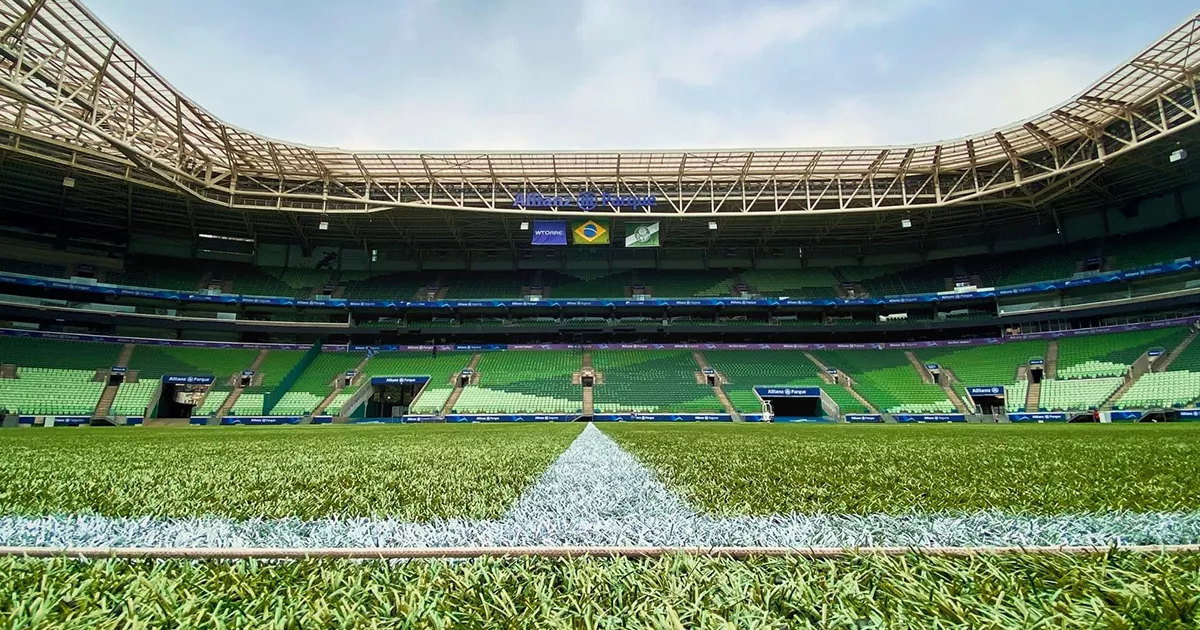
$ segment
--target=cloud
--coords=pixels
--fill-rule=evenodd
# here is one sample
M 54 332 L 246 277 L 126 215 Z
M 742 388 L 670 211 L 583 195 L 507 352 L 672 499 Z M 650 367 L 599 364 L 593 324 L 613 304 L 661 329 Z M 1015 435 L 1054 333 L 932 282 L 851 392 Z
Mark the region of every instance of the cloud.
M 811 0 L 804 2 L 689 0 L 527 0 L 527 5 L 469 4 L 433 0 L 405 3 L 351 30 L 356 41 L 336 41 L 337 28 L 328 30 L 328 41 L 310 41 L 308 32 L 284 32 L 277 38 L 245 38 L 245 30 L 217 28 L 200 20 L 179 19 L 180 29 L 163 29 L 163 12 L 143 17 L 140 2 L 132 1 L 112 25 L 158 69 L 214 114 L 254 131 L 303 143 L 357 149 L 470 150 L 706 148 L 896 144 L 954 138 L 1020 120 L 1064 100 L 1103 73 L 1105 64 L 1083 53 L 1012 43 L 998 33 L 938 64 L 918 65 L 905 60 L 890 37 L 907 37 L 905 24 L 928 19 L 940 3 L 928 0 Z M 322 16 L 292 16 L 298 24 L 320 32 Z

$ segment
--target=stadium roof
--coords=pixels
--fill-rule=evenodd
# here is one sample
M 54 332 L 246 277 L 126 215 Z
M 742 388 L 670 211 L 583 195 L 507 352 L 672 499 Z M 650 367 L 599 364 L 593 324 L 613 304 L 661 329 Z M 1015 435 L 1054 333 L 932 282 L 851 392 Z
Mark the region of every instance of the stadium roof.
M 436 153 L 396 151 L 369 152 L 310 147 L 272 139 L 226 124 L 180 93 L 76 0 L 0 0 L 0 161 L 0 173 L 25 178 L 41 202 L 60 191 L 56 178 L 111 180 L 106 194 L 124 196 L 129 229 L 140 223 L 241 226 L 250 234 L 305 234 L 304 224 L 320 215 L 339 215 L 347 238 L 360 242 L 429 222 L 438 230 L 457 229 L 446 211 L 479 211 L 492 215 L 563 215 L 609 213 L 629 217 L 744 218 L 747 239 L 765 230 L 809 236 L 847 230 L 887 233 L 893 210 L 942 231 L 1028 219 L 1048 220 L 1048 213 L 1167 191 L 1192 176 L 1164 170 L 1167 137 L 1190 142 L 1200 133 L 1196 78 L 1200 71 L 1200 14 L 1194 15 L 1070 101 L 1027 120 L 965 138 L 925 145 L 839 148 L 669 151 Z M 643 198 L 629 206 L 590 202 L 587 192 Z M 1152 157 L 1144 147 L 1152 142 L 1164 150 Z M 539 206 L 528 200 L 549 197 L 551 206 Z M 134 203 L 135 191 L 156 201 Z M 481 226 L 495 221 L 475 214 Z M 654 205 L 636 205 L 653 195 Z

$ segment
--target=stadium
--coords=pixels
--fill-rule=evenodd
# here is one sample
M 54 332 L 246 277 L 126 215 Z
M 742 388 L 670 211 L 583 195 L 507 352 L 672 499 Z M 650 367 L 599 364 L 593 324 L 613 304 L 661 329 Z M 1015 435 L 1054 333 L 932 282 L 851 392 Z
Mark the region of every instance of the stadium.
M 145 625 L 666 627 L 1192 626 L 1200 612 L 1200 176 L 1200 14 L 1193 15 L 1067 102 L 1012 125 L 941 143 L 907 146 L 690 151 L 366 152 L 304 146 L 230 126 L 178 91 L 77 0 L 0 0 L 0 609 L 15 627 Z

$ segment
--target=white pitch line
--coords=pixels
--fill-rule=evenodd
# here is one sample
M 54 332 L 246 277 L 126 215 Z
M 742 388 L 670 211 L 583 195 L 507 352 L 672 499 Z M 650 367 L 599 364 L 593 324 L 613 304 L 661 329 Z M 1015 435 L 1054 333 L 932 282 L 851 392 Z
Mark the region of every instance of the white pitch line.
M 656 476 L 602 432 L 590 424 L 500 521 L 440 520 L 416 523 L 390 519 L 357 518 L 236 520 L 217 517 L 175 518 L 112 518 L 94 515 L 0 516 L 0 545 L 12 547 L 66 548 L 305 549 L 354 548 L 510 548 L 809 548 L 1082 547 L 1190 545 L 1200 544 L 1200 511 L 1171 513 L 1118 513 L 1038 516 L 988 512 L 950 514 L 792 515 L 718 518 L 699 514 L 657 480 Z

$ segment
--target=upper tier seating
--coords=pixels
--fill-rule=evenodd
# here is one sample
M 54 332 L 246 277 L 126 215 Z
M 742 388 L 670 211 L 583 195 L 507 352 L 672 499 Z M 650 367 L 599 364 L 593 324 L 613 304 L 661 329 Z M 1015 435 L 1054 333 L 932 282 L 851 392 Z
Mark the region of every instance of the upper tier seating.
M 744 271 L 740 274 L 743 280 L 756 292 L 765 296 L 786 296 L 796 298 L 831 298 L 836 297 L 837 280 L 830 268 L 809 268 L 782 270 L 752 270 Z
M 443 284 L 446 290 L 444 299 L 457 300 L 494 299 L 516 299 L 522 297 L 521 289 L 530 284 L 527 277 L 523 274 L 512 272 L 478 272 L 457 271 L 443 273 Z
M 1030 359 L 1045 357 L 1048 345 L 1046 341 L 1021 341 L 962 348 L 934 349 L 924 349 L 916 351 L 918 357 L 924 364 L 936 364 L 951 371 L 964 385 L 978 386 L 1002 385 L 1016 381 L 1018 368 L 1027 365 Z
M 321 352 L 301 374 L 289 391 L 293 392 L 300 391 L 312 393 L 323 397 L 333 390 L 333 384 L 335 379 L 347 371 L 355 369 L 365 356 L 360 353 L 332 352 Z
M 638 275 L 638 284 L 653 288 L 653 296 L 661 298 L 716 297 L 730 297 L 735 283 L 733 277 L 726 271 L 712 269 L 703 271 L 639 270 Z
M 84 342 L 77 341 L 23 337 L 0 336 L 0 364 L 12 363 L 19 367 L 33 367 L 92 371 L 108 369 L 116 364 L 122 349 L 121 344 Z
M 826 366 L 839 369 L 852 377 L 856 381 L 855 389 L 878 409 L 890 413 L 912 412 L 917 413 L 947 413 L 955 411 L 953 405 L 938 385 L 925 384 L 901 350 L 842 350 L 838 351 L 814 351 L 814 355 Z
M 1140 356 L 1149 350 L 1159 348 L 1169 352 L 1187 335 L 1185 328 L 1168 328 L 1164 329 L 1094 335 L 1066 338 L 1059 341 L 1057 378 L 1091 378 L 1123 375 Z
M 548 292 L 549 297 L 555 299 L 583 299 L 626 298 L 629 287 L 633 284 L 632 273 L 628 271 L 611 271 L 607 270 L 597 271 L 573 270 L 564 272 L 547 271 L 543 273 L 543 284 L 549 287 Z
M 429 386 L 437 387 L 452 384 L 455 376 L 470 363 L 471 353 L 455 352 L 440 352 L 435 359 L 429 352 L 421 352 L 381 352 L 374 355 L 364 366 L 363 371 L 367 378 L 377 376 L 431 376 Z
M 568 413 L 582 411 L 582 386 L 572 383 L 572 375 L 581 369 L 580 353 L 561 351 L 506 351 L 483 353 L 477 368 L 479 383 L 465 387 L 453 410 L 461 413 Z
M 288 374 L 304 356 L 307 351 L 303 350 L 270 350 L 256 371 L 256 377 L 261 375 L 261 382 L 257 385 L 247 388 L 246 391 L 254 393 L 264 393 L 274 391 Z
M 258 355 L 258 350 L 241 348 L 213 348 L 143 345 L 137 345 L 134 350 L 129 363 L 129 369 L 138 371 L 138 380 L 156 380 L 165 375 L 214 375 L 214 385 L 226 385 L 233 375 L 249 368 Z
M 1176 371 L 1183 371 L 1200 372 L 1200 336 L 1198 336 L 1176 357 L 1169 367 L 1169 370 Z
M 110 271 L 105 273 L 104 282 L 118 285 L 155 288 L 176 291 L 184 291 L 191 292 L 199 289 L 204 267 L 203 262 L 161 257 L 140 257 L 125 260 L 125 271 Z
M 65 273 L 65 267 L 61 265 L 48 264 L 44 263 L 15 260 L 0 258 L 0 272 L 52 278 L 63 278 Z
M 711 367 L 729 380 L 722 388 L 731 403 L 739 413 L 758 413 L 761 409 L 761 402 L 752 389 L 756 386 L 789 385 L 794 386 L 819 387 L 838 405 L 841 413 L 862 413 L 868 410 L 841 385 L 825 383 L 819 376 L 819 368 L 805 357 L 802 352 L 780 351 L 706 350 L 703 354 Z
M 1050 379 L 1042 381 L 1040 395 L 1040 408 L 1051 411 L 1096 409 L 1124 383 L 1122 377 L 1103 377 L 1105 378 L 1060 380 Z
M 54 414 L 71 415 L 92 415 L 105 387 L 105 383 L 93 381 L 94 370 L 74 370 L 32 367 L 18 368 L 17 379 L 0 379 L 0 407 L 14 413 L 44 415 Z
M 720 413 L 725 410 L 710 386 L 698 383 L 696 376 L 700 369 L 689 351 L 660 350 L 599 350 L 592 353 L 593 367 L 602 377 L 603 383 L 595 386 L 593 392 L 596 412 L 649 412 Z
M 427 286 L 437 278 L 434 274 L 414 271 L 394 272 L 357 272 L 345 271 L 340 274 L 340 281 L 345 287 L 343 298 L 354 300 L 411 300 L 417 297 L 418 291 Z

